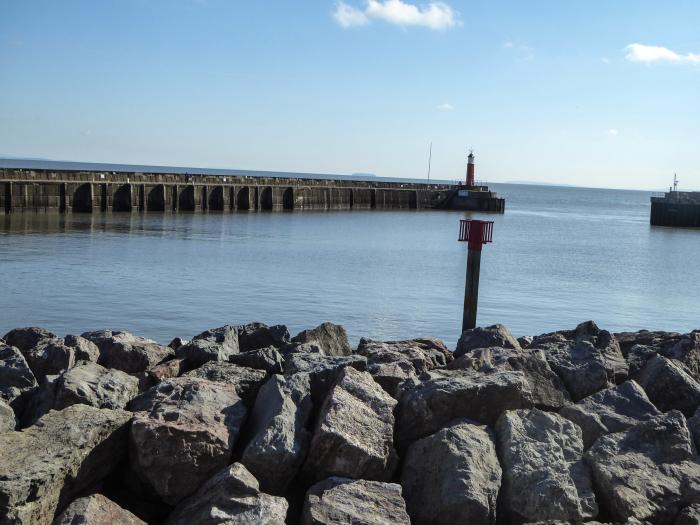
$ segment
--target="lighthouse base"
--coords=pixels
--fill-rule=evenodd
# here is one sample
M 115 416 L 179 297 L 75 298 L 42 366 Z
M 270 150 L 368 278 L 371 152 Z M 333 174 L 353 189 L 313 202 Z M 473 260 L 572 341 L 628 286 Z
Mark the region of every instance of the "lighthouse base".
M 504 213 L 505 209 L 505 199 L 501 197 L 495 192 L 489 190 L 487 186 L 471 186 L 462 185 L 453 190 L 452 195 L 444 201 L 443 209 L 456 210 Z

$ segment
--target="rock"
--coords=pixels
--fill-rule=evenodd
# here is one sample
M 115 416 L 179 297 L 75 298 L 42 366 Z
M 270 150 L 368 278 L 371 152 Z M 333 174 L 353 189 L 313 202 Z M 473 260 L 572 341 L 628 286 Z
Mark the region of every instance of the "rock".
M 536 407 L 551 410 L 557 410 L 562 407 L 570 404 L 570 396 L 559 376 L 553 372 L 548 363 L 542 350 L 521 350 L 501 348 L 481 348 L 464 355 L 447 365 L 447 369 L 470 369 L 480 372 L 491 372 L 497 370 L 523 371 L 532 391 L 532 400 Z
M 236 365 L 225 362 L 217 362 L 211 361 L 200 367 L 184 374 L 183 377 L 203 378 L 212 381 L 228 384 L 233 386 L 238 396 L 249 404 L 253 403 L 257 395 L 259 388 L 267 381 L 267 374 L 263 371 Z
M 700 502 L 700 462 L 695 452 L 684 417 L 679 411 L 672 411 L 619 433 L 610 434 L 599 438 L 586 454 L 586 462 L 590 465 L 601 502 L 615 521 L 624 521 L 631 518 L 659 525 L 671 524 L 679 510 L 690 504 Z
M 534 338 L 533 336 L 522 336 L 517 338 L 518 343 L 522 349 L 524 349 L 528 348 L 531 344 L 533 342 Z
M 401 449 L 418 439 L 434 433 L 444 427 L 454 419 L 467 418 L 483 424 L 493 425 L 503 411 L 532 407 L 532 390 L 523 372 L 501 371 L 485 374 L 466 371 L 456 371 L 451 375 L 420 378 L 411 384 L 406 383 L 400 396 L 397 411 L 397 440 Z
M 452 354 L 440 340 L 421 339 L 402 341 L 376 341 L 362 338 L 358 347 L 357 354 L 365 356 L 367 360 L 367 370 L 380 385 L 393 397 L 397 397 L 399 385 L 405 380 L 438 367 L 444 367 L 453 359 Z
M 117 369 L 132 374 L 146 371 L 161 362 L 173 356 L 173 350 L 148 339 L 127 332 L 102 330 L 83 333 L 82 336 L 92 342 L 99 348 L 100 354 L 98 363 L 107 368 Z
M 320 404 L 325 398 L 327 393 L 346 367 L 352 367 L 360 371 L 366 371 L 367 362 L 365 357 L 356 355 L 340 357 L 328 357 L 318 353 L 295 353 L 288 356 L 285 362 L 285 375 L 293 375 L 299 373 L 304 373 L 309 375 L 311 383 L 312 398 L 315 404 Z
M 194 492 L 206 480 L 230 462 L 232 450 L 247 412 L 233 385 L 192 377 L 181 377 L 165 380 L 132 401 L 129 407 L 135 413 L 130 435 L 131 449 L 130 457 L 132 470 L 166 503 L 173 505 Z
M 696 381 L 700 381 L 700 331 L 694 331 L 680 337 L 676 343 L 671 346 L 664 347 L 660 351 L 661 354 L 670 359 L 674 359 L 682 363 L 690 374 Z
M 210 361 L 226 361 L 233 355 L 239 352 L 239 340 L 237 327 L 228 325 L 208 330 L 197 335 L 189 342 L 178 347 L 175 354 L 180 358 L 186 359 L 190 367 L 194 368 Z
M 658 354 L 658 349 L 652 347 L 641 345 L 636 345 L 627 351 L 626 358 L 629 368 L 629 378 L 636 378 L 652 358 Z
M 14 431 L 17 425 L 16 417 L 14 412 L 10 406 L 4 400 L 0 399 L 0 433 Z
M 305 330 L 296 335 L 291 341 L 294 343 L 315 343 L 320 347 L 324 355 L 331 356 L 349 356 L 352 352 L 345 329 L 341 326 L 328 322 L 326 322 L 310 330 Z
M 693 379 L 680 363 L 658 355 L 650 359 L 645 367 L 638 375 L 636 379 L 654 405 L 664 412 L 674 409 L 679 410 L 689 418 L 700 405 L 700 383 Z
M 190 342 L 191 341 L 187 340 L 177 337 L 172 340 L 171 341 L 168 345 L 171 349 L 176 350 L 180 347 Z
M 56 338 L 57 336 L 51 332 L 45 329 L 36 327 L 28 327 L 26 328 L 22 328 L 14 329 L 7 333 L 3 338 L 6 344 L 18 348 L 22 353 L 34 347 L 43 340 L 52 339 Z
M 93 343 L 84 337 L 72 335 L 66 335 L 64 342 L 65 345 L 74 349 L 76 363 L 78 361 L 86 361 L 97 362 L 99 359 L 100 352 L 98 347 Z
M 580 401 L 579 403 L 562 408 L 560 414 L 578 425 L 582 431 L 584 448 L 588 449 L 601 435 L 622 431 L 662 413 L 651 403 L 643 389 L 634 381 L 627 381 L 621 385 L 601 391 Z
M 561 378 L 575 402 L 588 396 L 625 380 L 628 374 L 628 366 L 617 343 L 609 332 L 601 330 L 593 335 L 583 330 L 579 324 L 576 339 L 570 342 L 539 345 L 545 350 L 545 354 L 550 366 Z M 534 348 L 536 343 L 534 340 L 529 348 Z
M 48 525 L 52 523 L 56 511 L 66 505 L 83 491 L 106 476 L 126 455 L 128 425 L 132 415 L 126 411 L 101 409 L 83 405 L 74 405 L 62 411 L 53 411 L 44 416 L 37 424 L 21 432 L 11 432 L 0 435 L 0 463 L 3 467 L 0 476 L 0 517 L 0 522 L 17 524 Z
M 56 375 L 50 375 L 44 377 L 37 389 L 34 390 L 32 395 L 28 400 L 20 418 L 20 428 L 25 428 L 34 424 L 39 419 L 53 408 L 56 394 L 56 386 L 60 376 Z
M 56 519 L 53 523 L 53 525 L 147 525 L 146 523 L 130 512 L 124 509 L 101 494 L 93 494 L 89 496 L 78 498 L 69 505 Z
M 263 323 L 255 323 L 244 325 L 240 325 L 236 327 L 237 329 L 240 347 L 240 351 L 244 352 L 272 346 L 276 348 L 279 348 L 290 342 L 289 333 L 286 326 L 282 325 L 269 326 Z
M 620 346 L 622 353 L 626 357 L 631 348 L 637 345 L 659 348 L 673 346 L 680 338 L 680 334 L 672 332 L 652 331 L 642 330 L 637 332 L 627 332 L 615 333 L 614 335 Z
M 464 331 L 461 335 L 454 353 L 454 357 L 457 358 L 478 348 L 486 348 L 493 347 L 510 348 L 520 350 L 521 348 L 519 343 L 506 327 L 500 324 L 496 324 L 488 327 L 479 327 Z
M 597 516 L 598 508 L 592 487 L 589 469 L 582 460 L 583 446 L 581 430 L 577 425 L 561 416 L 534 409 L 507 412 L 500 417 L 496 425 L 499 455 L 503 471 L 503 483 L 501 489 L 502 504 L 499 510 L 503 513 L 501 517 L 509 521 L 518 523 L 551 520 L 582 522 Z
M 166 522 L 167 525 L 221 524 L 252 525 L 262 524 L 269 525 L 284 525 L 289 503 L 283 498 L 273 496 L 260 492 L 257 481 L 249 471 L 239 462 L 226 467 L 202 485 L 196 493 L 176 507 Z
M 252 413 L 249 426 L 251 438 L 243 452 L 241 461 L 258 480 L 263 491 L 271 494 L 282 495 L 297 474 L 306 457 L 311 436 L 306 429 L 313 409 L 310 393 L 310 382 L 307 374 L 297 374 L 289 377 L 276 375 L 270 378 L 259 391 Z
M 415 442 L 408 448 L 401 477 L 401 482 L 412 525 L 496 524 L 497 498 L 501 481 L 501 470 L 492 436 L 487 427 L 472 424 L 467 420 L 459 420 L 450 426 Z
M 229 362 L 241 366 L 262 370 L 270 374 L 281 374 L 283 370 L 284 360 L 282 356 L 274 346 L 236 354 L 229 357 Z
M 679 513 L 674 522 L 674 525 L 700 525 L 700 504 L 695 504 L 689 506 L 685 508 Z
M 301 525 L 411 525 L 405 507 L 400 484 L 334 477 L 318 483 L 310 488 L 306 496 Z
M 691 418 L 688 418 L 686 423 L 691 434 L 691 438 L 696 447 L 696 449 L 700 450 L 700 408 L 698 408 L 695 413 Z
M 37 381 L 41 381 L 46 375 L 56 375 L 61 373 L 74 366 L 76 361 L 75 354 L 75 349 L 64 344 L 64 340 L 57 338 L 50 339 L 42 339 L 34 346 L 22 352 Z
M 333 476 L 382 481 L 389 481 L 397 465 L 398 458 L 393 446 L 394 419 L 393 410 L 397 402 L 375 383 L 368 373 L 358 371 L 351 367 L 346 367 L 324 401 L 318 416 L 304 470 L 310 478 L 318 480 Z
M 156 365 L 147 372 L 149 377 L 154 383 L 154 384 L 166 379 L 179 376 L 187 370 L 186 359 L 174 358 Z
M 0 398 L 7 402 L 13 409 L 17 415 L 21 415 L 28 400 L 37 387 L 37 382 L 24 357 L 16 347 L 0 343 Z

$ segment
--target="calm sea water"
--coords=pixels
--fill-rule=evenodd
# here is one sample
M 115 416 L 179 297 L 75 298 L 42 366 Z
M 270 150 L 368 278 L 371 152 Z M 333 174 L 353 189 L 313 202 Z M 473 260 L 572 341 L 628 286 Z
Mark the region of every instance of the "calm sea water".
M 270 324 L 285 323 L 292 333 L 328 320 L 345 325 L 354 343 L 363 336 L 381 339 L 440 337 L 453 346 L 460 332 L 467 246 L 456 241 L 459 218 L 473 216 L 467 213 L 428 211 L 355 211 L 351 212 L 294 212 L 290 213 L 79 215 L 16 214 L 0 218 L 0 333 L 19 326 L 42 326 L 61 334 L 104 328 L 127 330 L 166 343 L 175 336 L 189 337 L 209 327 L 259 320 Z M 494 215 L 494 243 L 485 247 L 482 258 L 479 324 L 505 323 L 517 336 L 571 327 L 590 318 L 609 330 L 659 329 L 681 331 L 700 328 L 700 231 L 651 227 L 648 223 L 650 193 L 643 192 L 512 185 L 493 185 L 508 201 L 505 215 Z

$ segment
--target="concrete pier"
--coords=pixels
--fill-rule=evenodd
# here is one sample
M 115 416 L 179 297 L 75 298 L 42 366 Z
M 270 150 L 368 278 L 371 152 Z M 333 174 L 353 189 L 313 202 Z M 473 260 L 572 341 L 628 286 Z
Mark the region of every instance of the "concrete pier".
M 0 168 L 0 213 L 42 212 L 81 213 L 110 212 L 209 212 L 380 209 L 458 209 L 502 212 L 502 206 L 493 206 L 491 192 L 479 199 L 466 199 L 457 186 L 442 184 L 292 178 L 280 177 L 193 175 L 170 173 L 113 172 Z

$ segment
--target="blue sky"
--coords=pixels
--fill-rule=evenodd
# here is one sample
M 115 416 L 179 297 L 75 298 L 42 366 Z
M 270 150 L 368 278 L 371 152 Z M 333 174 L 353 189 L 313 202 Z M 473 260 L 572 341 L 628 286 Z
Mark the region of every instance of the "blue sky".
M 433 141 L 433 177 L 447 179 L 462 178 L 467 147 L 476 149 L 478 179 L 496 182 L 518 180 L 557 182 L 590 186 L 653 189 L 667 187 L 676 171 L 683 189 L 700 188 L 700 4 L 694 1 L 617 1 L 561 2 L 485 1 L 415 2 L 407 0 L 286 1 L 202 0 L 0 1 L 0 154 L 84 161 L 344 173 L 369 172 L 382 176 L 425 177 L 429 143 Z

